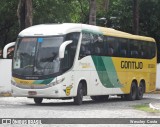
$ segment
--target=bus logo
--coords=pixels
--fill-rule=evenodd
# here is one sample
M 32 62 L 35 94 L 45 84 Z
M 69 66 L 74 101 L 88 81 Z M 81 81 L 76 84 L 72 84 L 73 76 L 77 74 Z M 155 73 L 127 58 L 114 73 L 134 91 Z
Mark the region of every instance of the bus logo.
M 72 88 L 74 86 L 71 85 L 65 88 L 67 89 L 64 90 L 67 96 L 69 96 Z

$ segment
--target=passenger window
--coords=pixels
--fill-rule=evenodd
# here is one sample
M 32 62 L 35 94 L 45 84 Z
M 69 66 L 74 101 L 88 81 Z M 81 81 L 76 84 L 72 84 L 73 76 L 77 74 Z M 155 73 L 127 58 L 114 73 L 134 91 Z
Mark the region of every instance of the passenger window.
M 118 39 L 113 37 L 107 37 L 107 39 L 105 41 L 106 45 L 105 43 L 105 48 L 106 52 L 105 50 L 107 56 L 114 56 L 114 57 L 118 56 L 119 52 L 119 46 Z
M 127 57 L 128 55 L 128 39 L 119 39 L 120 45 L 120 49 L 119 56 L 122 57 Z
M 129 47 L 130 51 L 130 57 L 133 58 L 138 58 L 139 56 L 138 48 L 138 44 L 136 40 L 130 40 L 130 49 Z
M 91 34 L 91 40 L 92 38 L 91 45 L 91 53 L 92 55 L 103 56 L 104 54 L 104 48 L 103 35 L 95 34 Z

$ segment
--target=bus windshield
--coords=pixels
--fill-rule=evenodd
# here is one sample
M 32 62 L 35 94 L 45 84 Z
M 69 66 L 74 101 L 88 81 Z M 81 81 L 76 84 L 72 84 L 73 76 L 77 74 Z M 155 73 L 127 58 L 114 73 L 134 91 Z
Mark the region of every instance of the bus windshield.
M 13 73 L 20 75 L 29 76 L 49 75 L 51 74 L 58 73 L 60 69 L 60 61 L 58 57 L 59 48 L 60 46 L 63 42 L 64 41 L 64 37 L 62 36 L 53 36 L 55 37 L 31 38 L 20 38 L 17 40 L 16 49 L 15 49 L 16 51 L 14 55 L 13 62 Z

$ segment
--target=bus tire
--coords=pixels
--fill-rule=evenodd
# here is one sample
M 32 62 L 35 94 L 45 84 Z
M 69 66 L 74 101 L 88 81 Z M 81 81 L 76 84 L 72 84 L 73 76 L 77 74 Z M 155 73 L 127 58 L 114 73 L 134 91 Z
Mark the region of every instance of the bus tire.
M 34 98 L 35 105 L 36 104 L 41 104 L 43 100 L 43 98 Z
M 141 100 L 143 98 L 144 90 L 144 86 L 143 82 L 140 82 L 140 84 L 138 88 L 136 99 L 139 100 Z
M 137 95 L 137 86 L 135 82 L 132 82 L 130 90 L 130 93 L 125 95 L 126 100 L 131 101 L 135 100 Z
M 99 96 L 91 96 L 91 99 L 95 101 L 100 102 L 107 101 L 109 97 L 109 95 L 103 95 Z
M 75 97 L 74 98 L 74 104 L 79 105 L 81 105 L 83 101 L 83 94 L 84 92 L 81 81 L 78 86 L 77 92 L 77 96 Z

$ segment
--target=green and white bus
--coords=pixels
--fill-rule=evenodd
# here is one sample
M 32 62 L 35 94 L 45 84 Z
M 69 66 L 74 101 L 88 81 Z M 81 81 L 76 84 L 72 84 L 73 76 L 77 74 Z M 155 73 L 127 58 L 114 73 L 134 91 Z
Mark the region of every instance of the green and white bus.
M 45 24 L 33 26 L 26 29 L 19 33 L 15 48 L 12 71 L 12 95 L 18 97 L 25 97 L 34 98 L 35 103 L 40 104 L 43 99 L 64 99 L 73 98 L 75 103 L 79 105 L 83 103 L 83 96 L 90 96 L 95 101 L 103 101 L 108 99 L 109 95 L 119 95 L 129 100 L 142 99 L 144 92 L 150 92 L 155 90 L 156 74 L 156 44 L 153 38 L 138 36 L 112 29 L 82 24 L 65 23 L 63 24 Z

